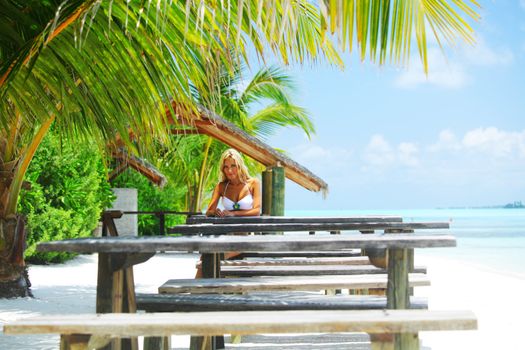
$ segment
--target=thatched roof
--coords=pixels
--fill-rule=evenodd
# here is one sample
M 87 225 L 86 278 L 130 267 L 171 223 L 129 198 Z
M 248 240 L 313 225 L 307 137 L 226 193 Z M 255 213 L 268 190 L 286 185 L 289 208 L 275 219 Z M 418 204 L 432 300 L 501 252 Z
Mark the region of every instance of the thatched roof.
M 291 159 L 253 136 L 248 134 L 232 123 L 222 118 L 216 114 L 202 107 L 199 108 L 198 115 L 187 111 L 182 112 L 174 102 L 172 106 L 177 115 L 175 118 L 169 118 L 173 124 L 187 126 L 194 128 L 184 131 L 176 130 L 175 133 L 186 132 L 193 133 L 196 131 L 201 134 L 205 134 L 218 140 L 250 157 L 268 167 L 272 167 L 278 165 L 284 167 L 286 177 L 308 190 L 317 192 L 322 191 L 325 195 L 328 191 L 328 184 L 306 168 Z M 168 117 L 173 117 L 169 110 L 167 110 Z
M 119 147 L 120 148 L 113 148 L 111 152 L 112 157 L 117 161 L 117 166 L 109 175 L 110 182 L 129 167 L 134 169 L 146 177 L 148 180 L 161 188 L 167 183 L 166 177 L 158 170 L 152 165 L 143 159 L 130 154 L 123 148 Z
M 189 110 L 183 110 L 173 101 L 171 109 L 167 109 L 168 122 L 176 127 L 171 131 L 175 134 L 203 134 L 212 137 L 237 150 L 268 167 L 281 165 L 285 170 L 286 178 L 311 191 L 317 192 L 321 191 L 325 196 L 328 191 L 327 183 L 300 164 L 253 136 L 248 134 L 237 126 L 201 106 L 197 113 Z M 112 157 L 119 161 L 117 166 L 110 175 L 110 180 L 116 177 L 130 166 L 145 176 L 152 182 L 161 187 L 167 182 L 163 174 L 150 164 L 144 160 L 128 153 L 119 137 L 117 137 L 112 150 Z M 172 109 L 176 114 L 175 118 L 171 113 Z

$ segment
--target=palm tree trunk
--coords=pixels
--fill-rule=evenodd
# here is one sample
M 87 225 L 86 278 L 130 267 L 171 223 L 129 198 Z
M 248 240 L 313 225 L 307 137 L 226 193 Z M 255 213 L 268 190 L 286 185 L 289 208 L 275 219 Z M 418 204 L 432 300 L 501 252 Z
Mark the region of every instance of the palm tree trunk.
M 18 215 L 7 218 L 0 218 L 0 243 L 2 243 L 0 250 L 0 298 L 7 298 L 32 296 L 30 289 L 30 284 L 23 256 L 25 241 L 25 224 L 22 216 Z
M 43 123 L 28 145 L 16 150 L 15 140 L 9 140 L 13 142 L 2 150 L 1 159 L 6 159 L 6 151 L 11 146 L 13 154 L 17 154 L 19 158 L 1 164 L 1 170 L 5 173 L 1 179 L 0 188 L 0 298 L 11 297 L 23 297 L 31 295 L 29 281 L 24 261 L 25 237 L 26 239 L 25 222 L 22 216 L 16 213 L 16 208 L 24 177 L 31 161 L 38 148 L 53 122 L 56 116 L 51 116 L 47 121 Z
M 205 181 L 204 176 L 207 166 L 208 154 L 209 156 L 210 149 L 212 142 L 212 138 L 208 136 L 208 140 L 205 147 L 204 154 L 204 158 L 201 167 L 199 177 L 199 183 L 197 184 L 196 199 L 195 207 L 190 211 L 196 212 L 201 211 L 202 203 L 202 199 L 204 184 Z

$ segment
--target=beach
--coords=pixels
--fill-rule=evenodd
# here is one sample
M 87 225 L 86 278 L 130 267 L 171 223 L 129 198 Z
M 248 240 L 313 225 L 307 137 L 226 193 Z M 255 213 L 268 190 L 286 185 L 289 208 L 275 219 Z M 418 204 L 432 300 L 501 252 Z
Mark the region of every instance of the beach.
M 522 327 L 520 311 L 525 310 L 525 302 L 521 297 L 525 292 L 525 278 L 471 263 L 464 260 L 457 260 L 434 254 L 426 254 L 424 250 L 417 250 L 416 255 L 416 264 L 427 266 L 432 286 L 416 288 L 416 295 L 429 297 L 429 309 L 473 310 L 479 319 L 479 329 L 475 331 L 437 332 L 422 332 L 421 337 L 425 349 L 439 350 L 464 349 L 519 349 L 522 345 L 520 334 Z M 46 266 L 31 266 L 29 271 L 35 297 L 11 300 L 0 300 L 0 320 L 2 324 L 16 319 L 43 314 L 95 312 L 95 298 L 97 259 L 95 255 L 82 255 L 65 264 Z M 195 273 L 195 264 L 198 258 L 197 254 L 158 254 L 148 262 L 135 266 L 135 279 L 138 292 L 156 292 L 157 288 L 169 278 L 192 278 Z M 7 336 L 2 333 L 0 337 L 0 349 L 35 349 L 39 350 L 56 349 L 58 345 L 58 336 Z M 174 337 L 172 345 L 181 348 L 189 344 L 189 337 Z
M 421 338 L 425 346 L 429 346 L 433 350 L 472 349 L 523 349 L 523 342 L 520 334 L 523 328 L 522 313 L 525 308 L 525 301 L 522 297 L 525 293 L 525 279 L 514 274 L 509 274 L 481 265 L 474 264 L 466 261 L 435 257 L 416 252 L 416 263 L 427 267 L 432 286 L 416 288 L 416 295 L 429 297 L 429 309 L 442 310 L 472 310 L 478 318 L 478 330 L 474 331 L 440 332 L 421 332 Z

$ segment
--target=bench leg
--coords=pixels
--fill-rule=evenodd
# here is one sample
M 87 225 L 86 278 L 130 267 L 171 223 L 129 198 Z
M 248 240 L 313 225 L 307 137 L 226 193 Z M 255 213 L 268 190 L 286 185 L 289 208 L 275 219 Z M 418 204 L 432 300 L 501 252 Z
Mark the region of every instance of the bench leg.
M 391 334 L 383 333 L 385 334 L 370 334 L 371 344 L 371 350 L 415 350 L 420 349 L 419 342 L 418 333 L 413 333 Z
M 61 335 L 60 340 L 60 350 L 87 350 L 90 337 L 90 335 L 80 334 L 75 334 L 69 335 Z
M 371 350 L 394 350 L 394 338 L 393 334 L 383 333 L 379 334 L 369 334 L 371 342 Z
M 418 333 L 405 333 L 401 334 L 396 334 L 395 337 L 394 349 L 397 350 L 416 350 L 420 349 Z
M 146 350 L 169 350 L 171 347 L 171 337 L 144 337 L 144 344 L 143 349 Z

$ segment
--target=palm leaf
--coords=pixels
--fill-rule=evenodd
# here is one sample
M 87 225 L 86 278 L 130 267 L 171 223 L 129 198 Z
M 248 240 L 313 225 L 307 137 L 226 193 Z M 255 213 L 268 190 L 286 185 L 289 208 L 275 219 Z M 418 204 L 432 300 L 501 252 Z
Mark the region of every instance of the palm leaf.
M 281 104 L 272 104 L 254 114 L 254 115 L 250 117 L 250 123 L 260 136 L 267 137 L 272 135 L 276 129 L 284 127 L 294 127 L 299 128 L 310 138 L 315 132 L 315 128 L 305 109 L 294 105 L 285 106 Z

